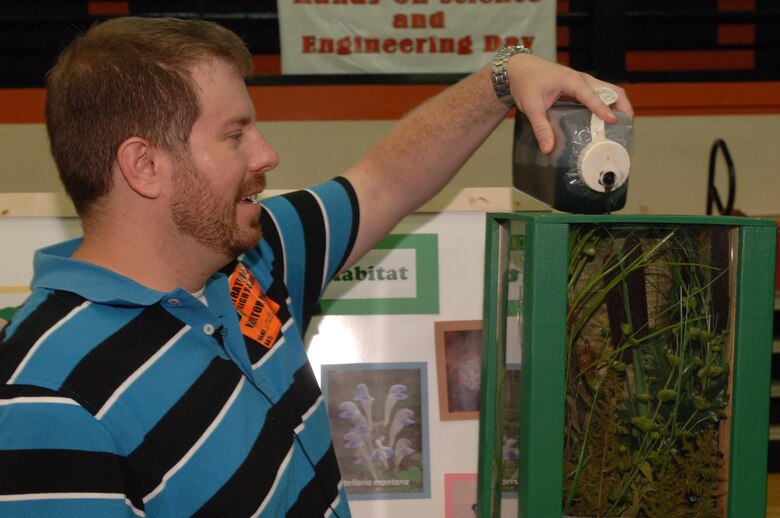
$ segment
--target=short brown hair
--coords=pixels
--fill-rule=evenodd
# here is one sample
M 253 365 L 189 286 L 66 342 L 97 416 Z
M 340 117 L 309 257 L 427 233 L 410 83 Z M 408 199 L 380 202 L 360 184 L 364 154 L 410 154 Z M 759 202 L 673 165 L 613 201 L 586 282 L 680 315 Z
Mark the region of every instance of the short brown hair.
M 84 216 L 95 201 L 109 192 L 112 186 L 110 171 L 120 144 L 130 136 L 140 136 L 169 151 L 181 150 L 186 146 L 193 124 L 201 112 L 191 72 L 192 66 L 210 58 L 219 58 L 233 66 L 244 79 L 252 73 L 251 56 L 244 42 L 235 33 L 208 21 L 165 18 L 118 17 L 93 26 L 66 47 L 47 76 L 46 119 L 51 148 L 61 179 L 79 214 Z

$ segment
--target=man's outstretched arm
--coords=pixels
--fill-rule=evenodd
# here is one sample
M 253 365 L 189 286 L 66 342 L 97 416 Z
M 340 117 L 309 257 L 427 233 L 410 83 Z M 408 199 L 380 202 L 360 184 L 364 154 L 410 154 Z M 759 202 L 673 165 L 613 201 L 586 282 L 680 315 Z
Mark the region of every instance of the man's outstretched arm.
M 355 246 L 345 268 L 361 257 L 402 219 L 438 193 L 507 115 L 510 108 L 499 100 L 493 87 L 491 70 L 488 65 L 420 105 L 408 114 L 362 158 L 344 173 L 355 187 L 359 201 L 361 214 L 360 226 Z M 546 112 L 560 98 L 575 99 L 589 108 L 608 123 L 615 122 L 614 115 L 593 90 L 600 86 L 610 86 L 619 96 L 615 108 L 633 116 L 633 111 L 623 89 L 566 67 L 529 54 L 515 54 L 507 62 L 507 75 L 511 92 L 517 107 L 529 117 L 542 150 L 548 153 L 553 147 L 553 134 Z

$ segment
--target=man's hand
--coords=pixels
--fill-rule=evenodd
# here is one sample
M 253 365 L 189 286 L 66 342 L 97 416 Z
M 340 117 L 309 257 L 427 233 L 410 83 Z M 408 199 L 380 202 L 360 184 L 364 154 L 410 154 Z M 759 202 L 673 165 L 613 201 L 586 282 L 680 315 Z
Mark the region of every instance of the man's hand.
M 606 87 L 614 91 L 618 96 L 613 108 L 633 118 L 633 109 L 623 89 L 615 85 L 601 81 L 589 75 L 529 54 L 516 54 L 508 61 L 507 70 L 510 88 L 517 106 L 529 119 L 541 150 L 545 153 L 551 152 L 554 145 L 553 132 L 546 112 L 557 100 L 575 100 L 584 105 L 607 123 L 615 123 L 616 119 L 610 108 L 603 102 L 594 90 L 599 87 Z
M 349 267 L 383 237 L 404 217 L 440 191 L 500 123 L 506 120 L 508 107 L 497 98 L 493 85 L 491 68 L 486 66 L 455 84 L 410 112 L 360 160 L 343 174 L 355 187 L 360 207 L 360 226 L 353 251 L 343 267 Z M 633 111 L 623 89 L 566 67 L 529 54 L 512 55 L 506 65 L 510 89 L 517 106 L 529 117 L 542 150 L 547 154 L 553 149 L 554 139 L 552 128 L 547 118 L 547 111 L 558 99 L 576 99 L 610 124 L 616 122 L 615 116 L 593 89 L 607 86 L 619 96 L 614 107 L 632 117 Z

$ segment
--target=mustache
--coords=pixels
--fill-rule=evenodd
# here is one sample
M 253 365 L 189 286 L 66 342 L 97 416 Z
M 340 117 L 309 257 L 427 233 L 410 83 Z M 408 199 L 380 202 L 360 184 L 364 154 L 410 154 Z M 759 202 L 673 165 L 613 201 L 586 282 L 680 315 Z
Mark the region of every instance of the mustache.
M 267 184 L 265 176 L 265 173 L 257 173 L 245 184 L 241 187 L 239 199 L 248 196 L 260 193 L 265 190 Z

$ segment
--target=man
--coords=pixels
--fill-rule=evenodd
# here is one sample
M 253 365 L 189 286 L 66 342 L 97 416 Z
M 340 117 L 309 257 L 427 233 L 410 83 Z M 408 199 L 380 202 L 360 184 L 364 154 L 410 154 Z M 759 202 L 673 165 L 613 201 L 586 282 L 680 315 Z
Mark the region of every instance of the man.
M 251 59 L 240 38 L 208 22 L 123 17 L 93 27 L 65 50 L 48 76 L 47 127 L 60 175 L 82 221 L 85 237 L 38 251 L 31 297 L 3 330 L 0 356 L 0 514 L 40 516 L 182 515 L 350 516 L 330 437 L 325 406 L 304 351 L 302 335 L 328 281 L 363 255 L 404 217 L 439 191 L 506 115 L 509 107 L 499 100 L 488 68 L 475 73 L 410 113 L 362 159 L 338 178 L 307 190 L 255 203 L 278 159 L 254 126 L 255 112 L 244 82 L 251 70 Z M 576 97 L 609 123 L 615 118 L 592 89 L 605 83 L 515 49 L 500 59 L 517 105 L 532 119 L 542 148 L 549 152 L 554 142 L 545 111 L 560 96 Z M 631 114 L 631 106 L 620 88 L 616 107 Z

